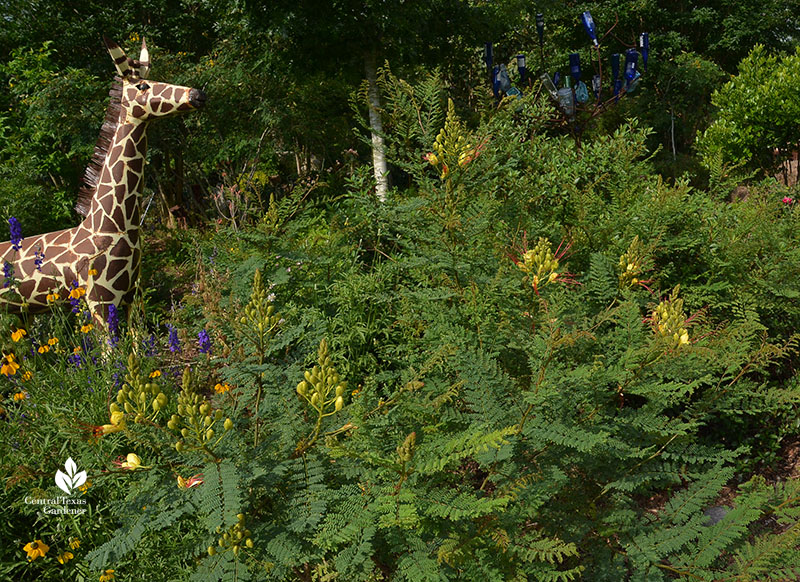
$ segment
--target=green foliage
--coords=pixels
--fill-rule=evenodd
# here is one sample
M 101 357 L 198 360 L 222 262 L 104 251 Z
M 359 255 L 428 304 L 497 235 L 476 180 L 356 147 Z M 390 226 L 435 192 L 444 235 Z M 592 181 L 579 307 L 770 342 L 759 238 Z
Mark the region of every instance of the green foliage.
M 160 241 L 150 232 L 145 261 L 162 261 L 141 285 L 150 291 L 170 277 L 172 299 L 138 297 L 119 345 L 66 312 L 0 321 L 0 344 L 21 368 L 3 373 L 0 454 L 9 518 L 1 525 L 0 572 L 16 580 L 92 579 L 107 568 L 132 579 L 217 580 L 554 580 L 779 580 L 798 566 L 798 484 L 787 472 L 783 482 L 756 474 L 780 469 L 785 445 L 797 443 L 800 388 L 797 378 L 800 261 L 797 211 L 767 187 L 736 204 L 654 174 L 646 144 L 649 132 L 634 121 L 580 145 L 545 132 L 549 104 L 533 92 L 468 124 L 454 99 L 444 109 L 440 82 L 432 75 L 413 85 L 384 68 L 381 76 L 391 160 L 406 172 L 410 185 L 378 203 L 363 168 L 343 169 L 342 190 L 318 198 L 302 183 L 247 207 L 245 220 Z M 89 475 L 86 513 L 45 520 L 40 507 L 18 500 L 58 495 L 52 476 L 70 455 Z M 247 180 L 245 170 L 215 185 L 265 193 L 268 181 Z M 39 538 L 53 549 L 28 563 L 23 546 Z M 82 540 L 73 562 L 56 562 L 74 536 Z M 214 145 L 249 139 L 240 125 Z M 263 170 L 251 143 L 236 154 Z M 723 519 L 711 524 L 705 510 L 725 506 Z M 201 351 L 196 339 L 202 329 L 211 339 L 211 349 Z
M 711 166 L 718 155 L 724 163 L 743 165 L 748 164 L 750 168 L 772 169 L 795 149 L 799 138 L 794 121 L 800 111 L 800 103 L 796 97 L 796 88 L 800 78 L 800 52 L 781 56 L 771 54 L 761 45 L 756 45 L 750 53 L 739 65 L 738 74 L 713 93 L 712 102 L 718 111 L 715 120 L 698 139 L 698 148 L 706 165 Z

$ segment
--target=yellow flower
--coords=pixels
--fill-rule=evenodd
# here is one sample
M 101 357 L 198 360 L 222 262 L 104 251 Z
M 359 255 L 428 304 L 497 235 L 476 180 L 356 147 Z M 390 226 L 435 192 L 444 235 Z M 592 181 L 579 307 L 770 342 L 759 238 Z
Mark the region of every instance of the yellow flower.
M 13 398 L 16 403 L 17 402 L 23 400 L 27 398 L 27 393 L 25 392 L 18 392 L 13 395 Z
M 52 303 L 57 301 L 60 297 L 58 293 L 55 292 L 47 294 L 46 299 L 48 303 Z
M 98 271 L 95 269 L 93 268 L 88 271 L 88 276 L 94 276 L 98 275 Z
M 181 476 L 177 476 L 177 484 L 180 489 L 185 489 L 192 488 L 198 486 L 203 483 L 203 477 L 202 473 L 186 479 Z
M 228 383 L 220 384 L 222 383 L 217 383 L 214 388 L 216 392 L 222 394 L 228 391 L 232 388 Z
M 54 337 L 48 339 L 48 345 L 51 346 L 55 346 L 58 342 L 59 341 L 58 338 Z
M 89 480 L 87 482 L 77 488 L 83 493 L 85 493 L 92 484 Z M 78 548 L 80 544 L 80 540 L 75 540 L 71 542 L 70 541 L 70 546 L 73 550 L 74 549 Z
M 44 557 L 50 547 L 45 544 L 40 539 L 30 542 L 23 547 L 23 551 L 27 552 L 29 561 L 34 560 L 39 557 Z
M 22 374 L 21 379 L 23 381 L 27 381 L 31 379 L 32 377 L 32 372 L 30 371 L 26 371 Z
M 80 540 L 78 539 L 73 539 L 70 543 L 69 545 L 71 549 L 78 549 L 80 546 Z M 88 481 L 84 486 L 79 487 L 79 489 L 82 489 L 83 487 L 87 487 L 88 489 L 89 483 Z
M 109 582 L 115 579 L 114 570 L 112 569 L 106 569 L 99 579 L 100 582 Z
M 14 354 L 9 354 L 4 357 L 5 362 L 0 368 L 0 374 L 8 376 L 16 374 L 16 373 L 19 368 L 19 364 L 14 361 Z
M 69 560 L 74 558 L 74 556 L 71 552 L 67 551 L 57 556 L 57 561 L 62 564 L 66 564 Z
M 46 353 L 50 351 L 50 346 L 48 345 L 43 345 L 39 347 L 37 351 L 41 354 Z
M 154 370 L 156 371 L 151 372 L 149 376 L 151 378 L 156 378 L 161 376 L 162 375 L 160 371 L 158 370 Z
M 73 352 L 74 354 L 78 354 L 81 353 L 82 349 L 80 346 L 77 346 L 73 348 Z
M 86 292 L 85 288 L 83 287 L 77 287 L 73 289 L 72 289 L 69 294 L 70 298 L 75 299 L 80 299 Z
M 16 342 L 20 341 L 27 333 L 25 329 L 20 328 L 13 332 L 11 336 L 13 341 Z
M 126 456 L 126 460 L 120 464 L 121 468 L 131 470 L 135 470 L 141 466 L 141 460 L 139 456 L 134 453 L 130 453 Z
M 94 327 L 93 324 L 88 324 L 81 326 L 81 332 L 85 334 L 89 333 L 93 328 Z
M 111 413 L 110 418 L 110 424 L 105 424 L 98 428 L 100 435 L 110 434 L 121 431 L 125 429 L 124 414 L 122 411 L 116 411 Z

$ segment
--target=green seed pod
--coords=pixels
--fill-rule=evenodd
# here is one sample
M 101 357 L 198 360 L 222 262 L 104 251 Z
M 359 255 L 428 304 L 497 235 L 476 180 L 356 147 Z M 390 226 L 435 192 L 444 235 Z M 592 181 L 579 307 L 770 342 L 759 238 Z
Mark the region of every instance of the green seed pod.
M 210 428 L 206 431 L 205 436 L 206 440 L 209 441 L 213 439 L 215 433 L 213 429 L 211 428 Z
M 184 444 L 182 441 L 178 441 L 177 443 L 176 441 L 175 447 L 176 451 L 181 452 L 184 450 Z
M 203 423 L 204 427 L 208 428 L 212 423 L 212 418 L 209 416 L 205 416 L 203 419 Z
M 313 384 L 313 380 L 312 373 L 308 371 L 305 371 L 304 373 L 304 377 L 307 382 Z
M 245 542 L 245 545 L 249 548 L 253 548 L 254 546 L 253 540 L 252 539 L 248 537 Z
M 223 413 L 221 409 L 218 409 L 215 411 L 214 418 L 217 421 L 222 419 L 223 415 Z
M 240 319 L 240 323 L 243 325 L 245 325 L 246 324 L 248 320 L 246 316 L 242 316 Z
M 336 398 L 335 403 L 335 411 L 337 411 L 337 412 L 341 410 L 343 406 L 343 398 L 341 395 Z
M 224 423 L 224 427 L 225 431 L 230 431 L 233 427 L 233 421 L 229 418 L 227 418 Z
M 298 384 L 296 389 L 298 394 L 302 396 L 306 396 L 308 388 L 308 384 L 305 380 L 298 383 Z
M 136 423 L 140 423 L 144 422 L 145 418 L 143 414 L 139 413 L 137 413 L 134 419 L 135 424 Z
M 177 423 L 173 420 L 175 419 L 170 419 L 167 423 L 167 427 L 171 430 L 176 430 L 177 426 Z
M 167 404 L 168 400 L 167 396 L 162 392 L 160 392 L 156 397 L 159 403 L 162 408 Z
M 189 429 L 185 427 L 181 430 L 181 434 L 184 438 L 188 438 L 190 434 L 190 433 Z
M 161 405 L 157 398 L 153 400 L 151 405 L 154 412 L 158 412 L 160 410 L 161 406 Z
M 225 545 L 225 541 L 222 537 L 218 539 L 218 544 L 220 547 L 224 547 Z M 226 533 L 225 535 L 227 535 Z
M 185 413 L 185 408 L 183 404 L 179 404 L 177 410 L 179 415 L 183 416 Z
M 315 391 L 311 398 L 311 402 L 312 406 L 316 406 L 318 404 L 319 400 L 319 393 Z
M 208 546 L 207 551 L 209 556 L 212 557 L 216 554 L 216 548 L 215 550 L 214 546 Z
M 204 403 L 199 407 L 200 412 L 203 416 L 207 415 L 210 409 L 210 405 L 208 403 Z
M 337 397 L 343 396 L 342 395 L 344 391 L 344 387 L 341 384 L 336 387 L 336 391 L 335 392 Z
M 245 517 L 246 517 L 244 513 L 240 513 L 236 515 L 237 519 L 240 523 L 244 523 Z
M 239 545 L 234 545 L 233 547 L 233 551 L 234 555 L 238 555 L 240 549 Z

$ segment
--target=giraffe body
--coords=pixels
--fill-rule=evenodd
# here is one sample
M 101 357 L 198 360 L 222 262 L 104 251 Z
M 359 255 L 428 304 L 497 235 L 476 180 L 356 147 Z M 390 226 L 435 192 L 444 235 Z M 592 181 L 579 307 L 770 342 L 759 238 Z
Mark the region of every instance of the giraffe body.
M 119 74 L 111 91 L 111 102 L 92 163 L 87 168 L 85 183 L 76 208 L 87 217 L 77 227 L 24 238 L 16 250 L 10 242 L 0 243 L 0 262 L 12 265 L 15 284 L 0 288 L 0 302 L 6 303 L 11 310 L 18 310 L 26 306 L 32 313 L 47 310 L 51 304 L 47 296 L 56 293 L 64 299 L 76 285 L 85 288 L 87 303 L 97 323 L 104 323 L 109 304 L 118 306 L 131 302 L 139 276 L 141 260 L 140 241 L 140 202 L 147 145 L 147 125 L 153 119 L 203 107 L 206 95 L 196 89 L 145 80 L 149 70 L 149 58 L 144 41 L 139 62 L 129 59 L 118 45 L 105 38 L 107 47 Z M 0 286 L 7 282 L 0 274 Z

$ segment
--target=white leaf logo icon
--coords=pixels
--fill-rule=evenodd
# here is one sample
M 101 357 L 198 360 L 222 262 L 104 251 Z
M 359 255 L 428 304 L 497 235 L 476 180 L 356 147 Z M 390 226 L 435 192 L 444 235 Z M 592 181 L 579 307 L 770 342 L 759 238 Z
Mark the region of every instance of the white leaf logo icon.
M 88 478 L 85 471 L 77 472 L 77 465 L 70 456 L 65 464 L 66 474 L 60 470 L 57 471 L 55 478 L 56 485 L 62 490 L 68 494 L 71 494 L 74 489 L 84 484 Z

